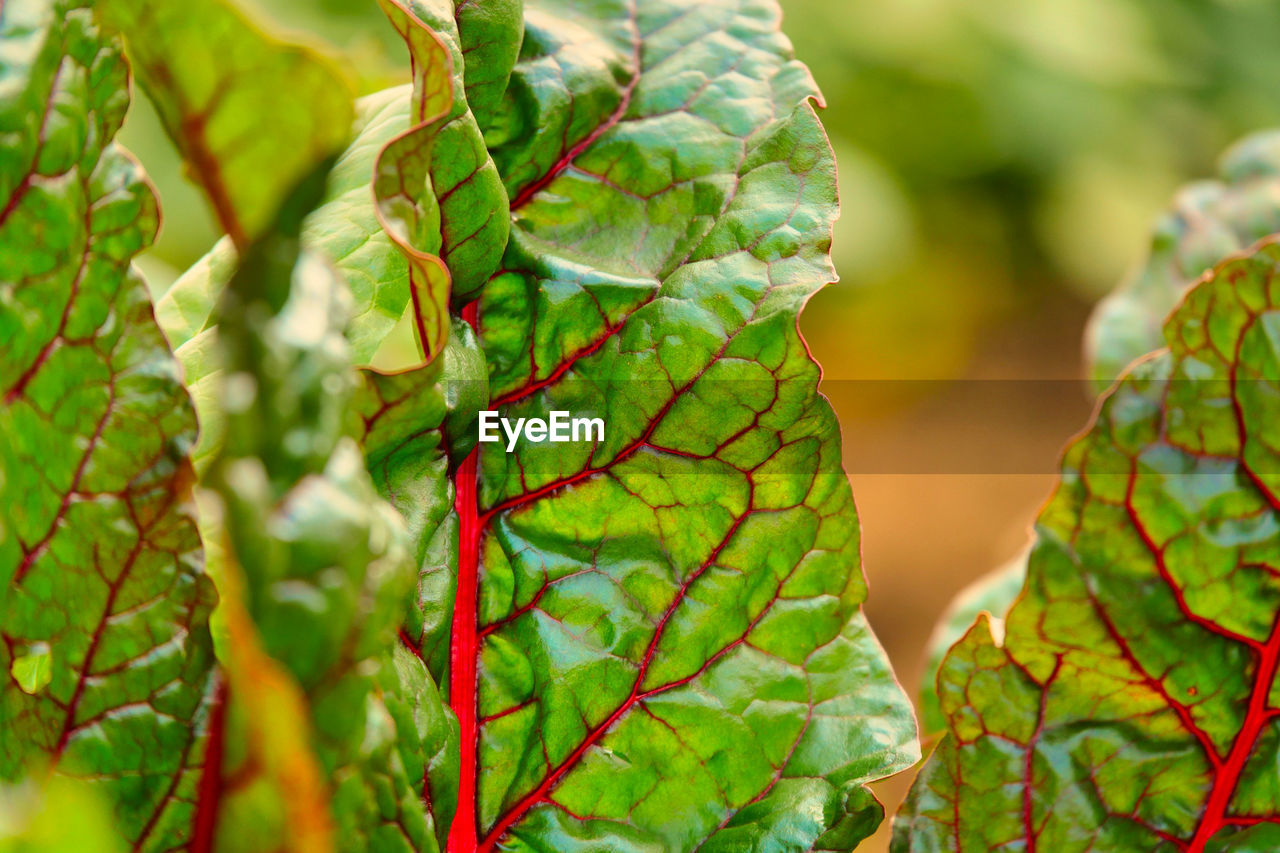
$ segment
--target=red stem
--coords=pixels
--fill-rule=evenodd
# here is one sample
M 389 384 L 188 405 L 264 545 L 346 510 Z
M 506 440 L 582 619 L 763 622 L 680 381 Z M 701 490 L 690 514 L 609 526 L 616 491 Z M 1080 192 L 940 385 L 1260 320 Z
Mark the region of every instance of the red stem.
M 1245 767 L 1265 726 L 1276 716 L 1277 711 L 1269 706 L 1267 700 L 1280 664 L 1280 619 L 1278 619 L 1270 636 L 1257 655 L 1257 667 L 1244 722 L 1221 769 L 1216 774 L 1203 814 L 1188 848 L 1191 853 L 1201 853 L 1214 835 L 1230 823 L 1227 810 Z
M 477 450 L 473 449 L 459 467 L 455 476 L 455 507 L 459 520 L 459 544 L 457 588 L 451 633 L 450 658 L 450 706 L 458 718 L 460 733 L 460 782 L 457 808 L 447 841 L 447 853 L 471 853 L 477 849 L 476 786 L 478 749 L 476 662 L 478 654 L 477 605 L 479 542 L 482 528 L 477 507 Z M 477 302 L 472 302 L 462 311 L 462 316 L 474 329 L 477 325 Z
M 228 687 L 225 681 L 218 686 L 210 718 L 209 735 L 205 752 L 204 763 L 199 780 L 196 809 L 193 821 L 193 835 L 190 849 L 191 853 L 208 853 L 214 848 L 215 832 L 222 791 L 222 777 L 228 691 Z

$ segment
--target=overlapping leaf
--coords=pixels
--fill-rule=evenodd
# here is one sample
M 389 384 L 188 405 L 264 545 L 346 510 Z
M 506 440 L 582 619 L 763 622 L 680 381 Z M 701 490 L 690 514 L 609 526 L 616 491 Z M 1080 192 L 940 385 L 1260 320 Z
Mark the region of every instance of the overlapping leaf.
M 127 35 L 129 51 L 140 79 L 170 135 L 211 202 L 217 218 L 233 242 L 242 247 L 271 224 L 279 198 L 306 174 L 316 159 L 343 146 L 352 118 L 350 86 L 334 65 L 311 50 L 267 37 L 225 0 L 189 0 L 180 4 L 158 0 L 101 0 L 93 5 L 96 13 Z
M 527 3 L 524 47 L 507 95 L 512 117 L 493 153 L 513 198 L 513 229 L 503 271 L 483 289 L 477 319 L 497 407 L 510 419 L 561 410 L 606 421 L 604 441 L 521 445 L 510 455 L 491 443 L 457 472 L 460 548 L 450 698 L 461 719 L 464 777 L 451 849 L 508 845 L 555 849 L 849 849 L 879 822 L 879 808 L 862 784 L 909 764 L 916 748 L 909 709 L 859 611 L 865 590 L 858 564 L 856 516 L 840 462 L 838 430 L 794 323 L 805 298 L 833 276 L 827 255 L 835 203 L 831 152 L 808 99 L 816 95 L 807 71 L 791 58 L 774 3 Z
M 1130 362 L 1163 345 L 1162 324 L 1182 294 L 1202 274 L 1233 253 L 1270 234 L 1280 232 L 1280 135 L 1272 130 L 1244 139 L 1225 154 L 1220 168 L 1221 180 L 1196 182 L 1181 189 L 1171 208 L 1158 222 L 1148 256 L 1140 268 L 1097 305 L 1084 337 L 1092 389 L 1099 393 L 1106 389 Z M 943 725 L 937 710 L 936 675 L 946 650 L 966 631 L 980 610 L 990 612 L 999 624 L 1021 587 L 1025 571 L 1025 555 L 974 585 L 940 622 L 927 646 L 928 663 L 919 689 L 925 731 L 939 731 Z
M 128 71 L 117 43 L 100 34 L 87 3 L 13 0 L 0 7 L 6 84 L 0 97 L 0 131 L 5 139 L 0 165 L 0 491 L 0 780 L 12 782 L 47 767 L 88 781 L 113 812 L 116 831 L 133 849 L 171 849 L 189 840 L 206 741 L 207 703 L 213 665 L 208 623 L 214 593 L 199 564 L 199 542 L 190 511 L 191 472 L 186 454 L 195 436 L 195 419 L 175 363 L 153 318 L 146 287 L 129 263 L 150 242 L 157 227 L 156 199 L 137 165 L 112 142 L 128 104 Z
M 309 216 L 303 231 L 305 244 L 331 259 L 349 281 L 356 303 L 347 333 L 356 363 L 391 372 L 409 367 L 438 352 L 445 338 L 451 292 L 460 298 L 472 293 L 497 269 L 509 230 L 506 195 L 463 94 L 461 78 L 450 72 L 463 66 L 458 31 L 447 2 L 386 3 L 385 8 L 408 43 L 417 72 L 414 85 L 393 88 L 358 101 L 353 141 L 336 164 L 324 203 Z M 172 341 L 184 345 L 208 330 L 212 305 L 234 268 L 234 247 L 225 239 L 175 283 L 156 309 Z M 204 341 L 178 350 L 190 374 L 203 363 Z M 370 179 L 380 200 L 377 206 L 369 204 Z
M 232 591 L 228 664 L 231 683 L 219 806 L 219 848 L 252 850 L 334 845 L 342 849 L 435 850 L 449 822 L 451 780 L 456 778 L 456 734 L 423 662 L 401 650 L 397 635 L 415 579 L 403 523 L 391 507 L 378 499 L 350 430 L 349 407 L 359 383 L 342 336 L 350 303 L 343 283 L 321 259 L 297 252 L 306 194 L 285 206 L 279 232 L 250 247 L 218 311 L 220 348 L 225 358 L 220 396 L 227 412 L 227 443 L 209 476 L 224 505 L 229 559 L 227 588 Z M 309 745 L 281 755 L 281 743 L 309 733 Z M 324 174 L 312 180 L 318 198 Z M 306 769 L 313 748 L 317 766 Z
M 1280 230 L 1280 132 L 1269 131 L 1246 138 L 1225 153 L 1219 170 L 1221 179 L 1190 184 L 1178 193 L 1171 208 L 1157 223 L 1147 258 L 1132 275 L 1096 307 L 1085 338 L 1092 383 L 1098 392 L 1107 388 L 1130 362 L 1163 345 L 1162 329 L 1165 319 L 1190 284 L 1230 254 Z
M 1252 255 L 1227 262 L 1194 288 L 1164 327 L 1168 349 L 1136 365 L 1107 396 L 1090 430 L 1066 451 L 1061 483 L 1040 517 L 1025 590 L 1008 616 L 1003 647 L 994 643 L 982 619 L 947 656 L 938 685 L 950 732 L 917 781 L 896 829 L 895 850 L 984 850 L 1007 846 L 1048 850 L 1272 850 L 1280 843 L 1280 809 L 1274 786 L 1277 734 L 1276 670 L 1280 655 L 1280 591 L 1276 533 L 1280 526 L 1280 471 L 1275 448 L 1276 401 L 1280 398 L 1280 246 L 1270 242 Z

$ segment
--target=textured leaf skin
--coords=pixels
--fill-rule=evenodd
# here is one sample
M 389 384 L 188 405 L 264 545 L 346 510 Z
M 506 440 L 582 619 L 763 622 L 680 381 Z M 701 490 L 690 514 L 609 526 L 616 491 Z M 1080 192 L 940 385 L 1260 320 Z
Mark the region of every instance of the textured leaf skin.
M 450 324 L 449 305 L 454 286 L 460 298 L 476 291 L 496 269 L 510 229 L 506 196 L 477 124 L 465 100 L 461 53 L 451 0 L 403 3 L 399 0 L 380 0 L 380 5 L 408 46 L 415 77 L 411 102 L 412 128 L 389 141 L 375 162 L 373 187 L 379 222 L 408 262 L 411 299 L 420 357 L 428 362 L 442 350 Z
M 1085 334 L 1085 348 L 1092 390 L 1097 394 L 1108 388 L 1130 362 L 1163 345 L 1162 324 L 1188 286 L 1223 259 L 1271 233 L 1280 232 L 1280 132 L 1268 131 L 1244 139 L 1223 155 L 1219 180 L 1195 182 L 1182 189 L 1157 225 L 1145 264 L 1096 306 Z M 924 731 L 940 731 L 943 724 L 938 711 L 935 685 L 937 670 L 948 648 L 966 631 L 980 610 L 985 610 L 1001 621 L 1022 585 L 1026 561 L 996 571 L 964 593 L 966 603 L 954 605 L 936 628 L 928 646 L 928 663 L 919 689 Z
M 178 4 L 163 0 L 98 0 L 94 11 L 127 35 L 129 52 L 140 80 L 167 130 L 208 196 L 219 222 L 234 242 L 242 247 L 271 224 L 277 201 L 303 177 L 317 159 L 344 145 L 352 117 L 350 85 L 332 64 L 310 50 L 268 38 L 224 0 L 190 0 Z M 263 117 L 270 117 L 270 127 L 262 126 Z
M 423 659 L 437 682 L 447 685 L 453 603 L 456 593 L 456 569 L 458 550 L 458 517 L 454 509 L 455 491 L 450 476 L 450 458 L 465 457 L 476 442 L 475 414 L 488 400 L 484 360 L 473 330 L 465 322 L 456 322 L 442 356 L 424 368 L 394 375 L 367 374 L 356 404 L 364 427 L 362 442 L 367 464 L 380 493 L 400 512 L 407 524 L 419 568 L 417 597 L 403 628 L 404 643 Z
M 199 541 L 191 515 L 189 450 L 196 423 L 174 360 L 152 316 L 147 288 L 130 266 L 132 257 L 152 242 L 157 226 L 157 202 L 139 167 L 112 140 L 128 106 L 128 71 L 117 42 L 102 35 L 84 3 L 13 0 L 0 6 L 0 39 L 5 43 L 6 85 L 0 99 L 0 124 L 5 140 L 0 161 L 0 427 L 0 770 L 0 781 L 13 782 L 46 766 L 93 782 L 95 794 L 111 812 L 121 841 L 141 850 L 169 850 L 188 841 L 205 746 L 206 702 L 213 662 L 207 619 L 215 596 L 199 562 Z
M 209 476 L 223 503 L 232 575 L 243 585 L 236 599 L 247 619 L 231 619 L 231 742 L 245 747 L 229 753 L 222 769 L 228 796 L 220 809 L 219 849 L 294 849 L 297 820 L 306 820 L 318 847 L 329 841 L 340 850 L 436 850 L 452 809 L 448 781 L 456 777 L 457 738 L 423 662 L 400 651 L 397 632 L 416 577 L 400 515 L 376 495 L 360 451 L 352 439 L 351 403 L 360 382 L 342 337 L 350 305 L 342 279 L 317 255 L 299 254 L 301 218 L 323 188 L 323 171 L 284 206 L 279 230 L 249 248 L 222 301 L 218 317 L 224 376 L 220 395 L 227 412 L 227 443 Z M 319 765 L 311 775 L 323 781 L 318 800 L 328 815 L 298 814 L 298 786 L 281 787 L 291 766 L 281 761 L 275 778 L 245 786 L 243 778 L 263 772 L 260 753 L 274 749 L 278 722 L 263 704 L 262 671 L 272 666 L 270 691 L 298 709 Z
M 1086 334 L 1085 350 L 1095 391 L 1105 390 L 1131 361 L 1163 345 L 1162 328 L 1166 318 L 1188 286 L 1223 259 L 1280 230 L 1280 130 L 1251 135 L 1231 148 L 1222 158 L 1219 180 L 1195 182 L 1180 190 L 1170 210 L 1158 221 L 1144 265 L 1096 307 Z
M 794 323 L 805 298 L 834 276 L 827 255 L 835 203 L 831 151 L 808 101 L 817 91 L 780 33 L 774 3 L 710 3 L 691 11 L 674 3 L 527 4 L 525 44 L 501 106 L 484 129 L 514 206 L 503 269 L 461 313 L 479 334 L 456 322 L 442 354 L 422 369 L 368 378 L 353 407 L 363 420 L 366 460 L 378 489 L 406 516 L 420 573 L 418 595 L 402 630 L 401 642 L 444 684 L 463 725 L 458 800 L 449 849 L 852 849 L 884 816 L 863 783 L 902 769 L 919 757 L 910 710 L 859 610 L 866 591 L 858 564 L 857 520 L 840 462 L 838 430 Z M 476 411 L 488 400 L 508 414 L 532 415 L 553 407 L 608 417 L 606 444 L 524 448 L 517 454 L 473 453 Z M 169 292 L 175 318 L 208 337 L 208 297 L 221 286 L 209 275 Z M 328 226 L 351 235 L 350 222 L 372 222 L 367 196 L 343 198 Z M 352 153 L 399 132 L 390 123 L 358 137 Z M 475 20 L 459 13 L 462 46 L 479 45 Z M 408 220 L 429 237 L 430 198 Z M 436 28 L 425 4 L 411 9 L 449 43 L 448 20 Z M 373 274 L 396 274 L 396 264 L 379 260 Z
M 808 100 L 817 92 L 782 35 L 774 3 L 528 3 L 523 55 L 510 80 L 513 123 L 493 152 L 512 196 L 513 231 L 501 272 L 482 291 L 477 318 L 495 405 L 508 417 L 543 415 L 552 408 L 605 419 L 609 433 L 602 444 L 524 444 L 509 456 L 490 443 L 458 469 L 459 590 L 453 630 L 450 700 L 461 720 L 463 791 L 449 849 L 651 850 L 850 849 L 878 823 L 881 812 L 862 784 L 907 766 L 918 755 L 911 712 L 859 610 L 866 591 L 858 563 L 858 524 L 840 458 L 838 429 L 794 323 L 807 296 L 834 277 L 827 254 L 836 206 L 831 150 Z
M 1275 570 L 1280 477 L 1274 447 L 1276 385 L 1280 372 L 1274 341 L 1280 310 L 1280 246 L 1269 242 L 1253 255 L 1226 262 L 1189 292 L 1164 327 L 1168 348 L 1139 363 L 1105 396 L 1093 425 L 1065 453 L 1060 486 L 1040 516 L 1025 589 L 1008 616 L 1003 648 L 994 643 L 982 619 L 948 655 L 939 678 L 939 697 L 950 731 L 918 779 L 896 827 L 895 850 L 983 850 L 1014 846 L 1046 850 L 1272 850 L 1280 843 L 1274 776 L 1277 730 L 1276 671 L 1280 653 L 1280 593 Z

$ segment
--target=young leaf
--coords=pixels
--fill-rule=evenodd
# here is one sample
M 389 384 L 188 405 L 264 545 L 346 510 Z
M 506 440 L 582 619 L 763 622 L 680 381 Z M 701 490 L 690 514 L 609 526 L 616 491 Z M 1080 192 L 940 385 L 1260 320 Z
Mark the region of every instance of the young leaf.
M 406 41 L 415 73 L 411 114 L 415 126 L 387 143 L 374 166 L 374 195 L 380 223 L 407 260 L 410 273 L 410 295 L 421 358 L 428 360 L 440 351 L 448 331 L 451 277 L 460 297 L 474 293 L 496 269 L 509 234 L 508 202 L 495 168 L 463 94 L 462 59 L 451 2 L 447 0 L 379 0 L 394 27 Z
M 500 123 L 504 110 L 504 99 L 512 72 L 520 53 L 524 35 L 523 0 L 488 0 L 488 2 L 456 2 L 453 13 L 457 22 L 461 52 L 467 59 L 464 76 L 465 99 L 474 114 L 481 129 L 486 131 Z
M 5 44 L 5 85 L 0 92 L 0 124 L 7 132 L 0 170 L 0 528 L 0 781 L 12 782 L 43 767 L 89 781 L 114 814 L 116 831 L 135 850 L 173 849 L 189 841 L 206 742 L 207 702 L 213 664 L 208 624 L 214 591 L 200 569 L 199 542 L 191 514 L 191 470 L 185 454 L 195 438 L 196 422 L 175 363 L 152 316 L 147 289 L 130 262 L 154 238 L 158 219 L 155 196 L 135 162 L 112 142 L 128 107 L 128 70 L 117 43 L 99 32 L 88 3 L 11 0 L 0 7 L 0 40 Z
M 1086 334 L 1086 356 L 1091 363 L 1089 372 L 1096 392 L 1104 391 L 1131 361 L 1163 345 L 1161 330 L 1166 318 L 1188 286 L 1223 259 L 1280 229 L 1280 132 L 1270 131 L 1249 136 L 1227 151 L 1220 165 L 1220 180 L 1195 182 L 1182 189 L 1175 198 L 1171 210 L 1158 221 L 1145 264 L 1096 307 Z
M 1018 846 L 1046 850 L 1270 850 L 1280 842 L 1274 779 L 1278 706 L 1274 695 L 1280 650 L 1280 591 L 1276 545 L 1280 511 L 1274 429 L 1280 366 L 1274 341 L 1280 310 L 1280 244 L 1268 243 L 1254 254 L 1226 262 L 1192 290 L 1164 326 L 1168 349 L 1136 364 L 1104 398 L 1092 426 L 1066 451 L 1060 484 L 1040 517 L 1024 591 L 1008 615 L 1003 646 L 996 645 L 982 619 L 948 655 L 939 678 L 939 696 L 950 732 L 917 780 L 896 828 L 894 850 L 981 849 Z
M 808 100 L 817 93 L 778 29 L 775 5 L 597 2 L 568 11 L 553 3 L 527 3 L 523 57 L 510 80 L 513 122 L 494 154 L 513 198 L 513 229 L 502 272 L 482 290 L 477 320 L 497 409 L 512 420 L 562 409 L 607 423 L 602 441 L 484 447 L 456 472 L 460 542 L 449 695 L 462 729 L 463 776 L 450 850 L 513 845 L 551 849 L 848 849 L 876 826 L 881 812 L 862 784 L 902 768 L 917 755 L 910 710 L 859 610 L 866 591 L 858 564 L 857 521 L 840 461 L 838 429 L 795 324 L 804 299 L 833 276 L 827 253 L 836 206 L 831 150 Z
M 94 11 L 127 36 L 129 53 L 142 84 L 168 132 L 189 165 L 191 176 L 201 184 L 222 226 L 235 244 L 242 247 L 269 226 L 278 200 L 303 177 L 316 159 L 338 148 L 346 141 L 352 115 L 350 85 L 333 64 L 307 48 L 270 39 L 225 0 L 188 0 L 179 4 L 162 0 L 98 0 Z

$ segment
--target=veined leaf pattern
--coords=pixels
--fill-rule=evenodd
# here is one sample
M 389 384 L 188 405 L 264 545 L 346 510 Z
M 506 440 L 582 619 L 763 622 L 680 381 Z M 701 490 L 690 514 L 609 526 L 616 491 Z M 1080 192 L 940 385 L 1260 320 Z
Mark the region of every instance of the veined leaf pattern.
M 187 456 L 197 424 L 175 362 L 153 318 L 146 285 L 131 267 L 132 257 L 151 243 L 159 221 L 155 196 L 136 163 L 112 141 L 128 107 L 128 70 L 117 42 L 100 32 L 88 3 L 13 0 L 0 6 L 6 84 L 0 97 L 0 122 L 6 140 L 0 168 L 0 455 L 0 780 L 11 783 L 45 768 L 88 780 L 113 815 L 116 831 L 134 849 L 172 849 L 190 840 L 205 751 L 213 658 L 207 620 L 215 595 L 201 569 L 199 541 L 191 513 L 192 474 Z
M 1085 351 L 1092 390 L 1101 394 L 1136 359 L 1163 345 L 1162 325 L 1186 289 L 1213 266 L 1257 240 L 1280 231 L 1280 133 L 1271 130 L 1246 137 L 1223 156 L 1219 179 L 1194 182 L 1179 190 L 1169 211 L 1161 216 L 1154 230 L 1148 255 L 1141 266 L 1096 306 L 1085 333 Z M 964 591 L 938 625 L 927 647 L 928 662 L 920 687 L 921 718 L 927 732 L 940 731 L 943 725 L 939 712 L 935 681 L 940 663 L 949 647 L 965 633 L 980 610 L 990 612 L 998 626 L 1023 584 L 1026 553 Z
M 1167 348 L 1136 364 L 1106 396 L 1089 430 L 1066 450 L 1059 487 L 1040 516 L 1025 589 L 1007 617 L 1003 646 L 995 644 L 983 619 L 949 653 L 939 676 L 939 697 L 950 731 L 918 778 L 896 827 L 895 850 L 983 850 L 1013 845 L 1042 850 L 1199 851 L 1274 849 L 1280 840 L 1274 782 L 1277 736 L 1276 672 L 1280 654 L 1280 587 L 1276 580 L 1276 532 L 1280 517 L 1280 472 L 1271 435 L 1280 376 L 1275 333 L 1280 323 L 1280 245 L 1268 242 L 1251 255 L 1227 261 L 1192 289 L 1164 326 Z
M 463 777 L 450 849 L 520 847 L 714 850 L 773 844 L 801 849 L 848 849 L 878 823 L 879 808 L 862 785 L 908 765 L 916 755 L 911 714 L 859 609 L 866 592 L 859 566 L 857 519 L 840 461 L 838 429 L 795 324 L 806 297 L 834 277 L 827 254 L 836 209 L 831 151 L 811 105 L 817 89 L 779 31 L 779 10 L 770 2 L 529 4 L 523 53 L 507 93 L 517 117 L 493 153 L 512 196 L 512 235 L 500 274 L 486 285 L 476 310 L 495 406 L 509 417 L 544 415 L 553 408 L 604 418 L 609 434 L 599 443 L 523 445 L 510 455 L 491 444 L 459 466 L 456 476 L 460 547 L 450 698 L 461 722 Z
M 834 277 L 827 251 L 836 210 L 834 160 L 812 105 L 818 91 L 783 36 L 773 0 L 722 0 L 691 7 L 660 1 L 528 2 L 519 62 L 485 38 L 511 31 L 511 3 L 488 17 L 441 3 L 387 4 L 421 74 L 412 93 L 378 95 L 346 162 L 392 190 L 401 243 L 446 260 L 461 320 L 448 335 L 419 333 L 431 363 L 394 376 L 370 375 L 357 396 L 333 319 L 324 321 L 324 342 L 300 339 L 287 321 L 290 279 L 303 291 L 325 278 L 309 255 L 289 273 L 299 240 L 261 252 L 239 238 L 244 264 L 222 251 L 171 290 L 162 309 L 194 379 L 212 378 L 203 399 L 226 411 L 226 455 L 201 457 L 224 502 L 237 596 L 262 653 L 296 688 L 316 754 L 323 776 L 338 781 L 324 834 L 351 844 L 382 840 L 431 848 L 458 798 L 448 848 L 735 850 L 748 846 L 847 851 L 876 827 L 884 813 L 865 786 L 918 758 L 911 711 L 863 617 L 857 519 L 840 461 L 839 431 L 795 322 L 806 298 Z M 517 418 L 559 409 L 606 419 L 608 436 L 588 444 L 474 450 L 476 410 L 487 404 Z M 268 844 L 289 821 L 277 774 L 264 809 L 226 785 L 256 766 L 243 745 L 271 715 L 238 712 L 234 664 L 223 725 L 219 818 L 242 822 L 273 815 Z M 379 490 L 409 521 L 411 554 L 392 558 L 391 533 L 369 534 L 370 549 L 330 566 L 337 546 L 311 547 L 359 523 L 333 515 L 352 503 L 383 520 L 349 440 L 348 409 L 364 418 L 365 461 Z M 328 222 L 382 241 L 368 291 L 385 323 L 411 299 L 408 284 L 383 287 L 399 273 L 373 206 L 346 193 L 336 197 Z M 442 45 L 456 70 L 443 125 L 422 107 Z M 460 770 L 452 770 L 446 713 L 429 685 L 435 674 L 460 718 Z M 369 715 L 416 727 L 420 741 L 354 740 L 354 730 L 385 732 Z M 380 144 L 403 132 L 413 115 L 407 151 L 373 169 Z M 417 562 L 419 591 L 412 605 L 395 569 Z M 495 57 L 496 69 L 467 74 L 464 50 Z M 347 335 L 372 362 L 385 333 Z M 401 618 L 400 650 L 383 645 Z M 459 143 L 444 146 L 444 129 L 456 122 Z M 355 562 L 388 567 L 360 577 Z M 332 298 L 313 292 L 309 304 L 332 307 Z M 324 209 L 307 219 L 326 234 Z M 231 277 L 225 308 L 213 309 Z
M 360 382 L 342 336 L 351 303 L 343 282 L 322 258 L 299 250 L 301 219 L 323 192 L 325 168 L 284 204 L 277 229 L 248 248 L 216 312 L 224 367 L 221 394 L 227 414 L 227 444 L 209 472 L 209 482 L 221 499 L 228 551 L 230 692 L 217 838 L 220 849 L 318 849 L 419 851 L 437 849 L 454 807 L 448 789 L 457 772 L 454 728 L 422 661 L 401 651 L 397 633 L 416 580 L 401 516 L 377 497 L 353 433 L 349 408 Z M 309 748 L 279 756 L 279 743 L 305 734 Z

